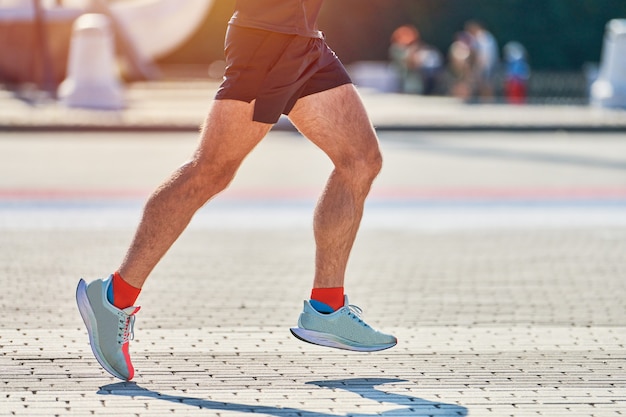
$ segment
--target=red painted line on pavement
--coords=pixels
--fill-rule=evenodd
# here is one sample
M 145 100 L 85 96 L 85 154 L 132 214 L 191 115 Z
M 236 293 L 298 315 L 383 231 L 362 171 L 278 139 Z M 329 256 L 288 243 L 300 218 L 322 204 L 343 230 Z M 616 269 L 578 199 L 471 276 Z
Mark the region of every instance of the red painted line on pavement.
M 415 188 L 411 187 L 401 188 L 373 188 L 370 197 L 374 199 L 387 200 L 525 200 L 553 200 L 626 199 L 626 187 L 573 187 L 559 188 L 537 187 L 494 188 L 480 187 L 438 188 Z M 114 200 L 144 200 L 149 196 L 151 191 L 135 189 L 69 189 L 43 188 L 39 189 L 19 188 L 0 188 L 0 200 L 9 201 L 23 201 Z M 310 188 L 228 189 L 218 198 L 232 200 L 316 200 L 322 190 Z

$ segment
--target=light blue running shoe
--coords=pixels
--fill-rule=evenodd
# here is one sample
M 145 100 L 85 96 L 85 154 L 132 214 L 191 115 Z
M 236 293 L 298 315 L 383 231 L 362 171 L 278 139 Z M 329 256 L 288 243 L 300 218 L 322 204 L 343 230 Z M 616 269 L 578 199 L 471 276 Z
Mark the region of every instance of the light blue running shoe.
M 383 333 L 374 329 L 362 320 L 362 310 L 357 306 L 349 304 L 345 295 L 344 306 L 332 313 L 326 314 L 318 312 L 308 300 L 304 301 L 304 308 L 298 320 L 298 326 L 290 329 L 291 333 L 300 340 L 317 345 L 354 351 L 368 352 L 389 349 L 397 344 L 397 340 L 394 336 Z
M 111 276 L 106 280 L 99 279 L 87 285 L 83 278 L 79 281 L 76 292 L 76 297 L 79 311 L 88 331 L 91 348 L 96 359 L 105 370 L 117 378 L 128 381 L 134 377 L 134 371 L 129 352 L 129 342 L 132 338 L 135 315 L 140 307 L 129 307 L 125 309 L 119 309 L 110 303 L 107 298 L 107 291 L 112 282 Z

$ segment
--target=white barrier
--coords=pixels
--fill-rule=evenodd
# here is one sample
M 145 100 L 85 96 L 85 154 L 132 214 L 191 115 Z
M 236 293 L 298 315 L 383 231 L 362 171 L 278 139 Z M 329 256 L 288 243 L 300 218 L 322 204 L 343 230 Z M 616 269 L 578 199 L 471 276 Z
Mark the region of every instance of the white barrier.
M 59 87 L 58 94 L 61 103 L 71 107 L 82 107 L 100 109 L 120 109 L 124 107 L 124 96 L 115 57 L 113 36 L 109 19 L 104 14 L 83 14 L 74 23 L 70 49 L 67 76 Z
M 395 92 L 398 90 L 399 80 L 396 71 L 392 68 L 388 62 L 372 61 L 359 61 L 349 65 L 347 69 L 354 84 L 362 88 L 372 89 L 379 92 Z
M 617 107 L 626 108 L 626 19 L 614 19 L 607 24 L 598 79 L 591 85 L 591 104 L 598 107 Z

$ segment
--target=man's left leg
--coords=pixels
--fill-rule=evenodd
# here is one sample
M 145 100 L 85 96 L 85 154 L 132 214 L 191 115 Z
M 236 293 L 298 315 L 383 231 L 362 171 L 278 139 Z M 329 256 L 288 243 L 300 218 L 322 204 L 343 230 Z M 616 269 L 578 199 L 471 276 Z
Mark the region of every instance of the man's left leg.
M 300 132 L 326 153 L 334 164 L 334 168 L 316 207 L 314 218 L 314 232 L 316 247 L 315 270 L 313 293 L 328 291 L 332 294 L 340 296 L 342 300 L 321 304 L 314 301 L 306 303 L 299 321 L 299 327 L 291 330 L 296 337 L 315 344 L 352 350 L 370 351 L 384 349 L 394 346 L 397 342 L 395 337 L 378 332 L 363 322 L 359 315 L 361 309 L 348 305 L 343 296 L 344 279 L 348 260 L 362 218 L 364 203 L 373 182 L 381 168 L 382 160 L 376 135 L 359 96 L 351 83 L 336 88 L 301 98 L 288 116 Z

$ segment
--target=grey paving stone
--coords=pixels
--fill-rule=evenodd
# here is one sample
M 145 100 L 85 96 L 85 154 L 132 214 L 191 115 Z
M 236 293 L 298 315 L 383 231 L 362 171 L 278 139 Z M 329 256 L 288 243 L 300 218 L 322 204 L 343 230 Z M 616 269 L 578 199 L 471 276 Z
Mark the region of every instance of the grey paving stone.
M 73 298 L 77 279 L 101 277 L 117 264 L 133 231 L 125 223 L 112 227 L 75 228 L 64 225 L 11 227 L 8 220 L 0 229 L 0 415 L 53 416 L 269 415 L 314 417 L 387 415 L 392 416 L 617 416 L 626 414 L 626 322 L 626 228 L 609 222 L 600 227 L 576 224 L 553 227 L 424 228 L 366 227 L 361 231 L 350 265 L 347 285 L 351 301 L 364 307 L 366 320 L 398 335 L 400 342 L 394 349 L 374 354 L 355 354 L 302 344 L 288 334 L 309 292 L 313 268 L 311 227 L 221 227 L 193 224 L 154 272 L 139 300 L 143 310 L 138 314 L 131 350 L 137 370 L 136 383 L 122 383 L 106 374 L 94 360 Z M 613 139 L 549 141 L 550 149 L 540 137 L 503 143 L 475 138 L 465 144 L 445 138 L 435 145 L 391 149 L 391 173 L 380 181 L 387 187 L 397 184 L 421 191 L 427 180 L 438 186 L 471 186 L 447 170 L 459 166 L 482 187 L 500 186 L 525 187 L 546 186 L 541 177 L 552 179 L 557 186 L 622 187 L 626 179 L 619 165 L 622 143 Z M 55 138 L 53 142 L 32 139 L 44 153 L 63 148 L 58 160 L 28 159 L 29 149 L 23 139 L 0 143 L 0 191 L 10 185 L 10 174 L 15 173 L 15 185 L 31 190 L 41 181 L 44 186 L 91 187 L 101 191 L 108 181 L 120 188 L 125 178 L 106 178 L 106 170 L 83 179 L 70 167 L 75 158 L 83 170 L 99 163 L 92 153 L 111 156 L 121 151 L 120 164 L 127 169 L 140 153 L 140 141 L 111 143 L 96 134 L 90 146 L 82 140 Z M 537 153 L 576 156 L 576 163 L 546 167 L 525 161 L 521 170 L 494 178 L 494 172 L 519 168 L 514 161 L 471 160 L 467 155 L 479 150 L 527 157 Z M 146 167 L 145 177 L 131 179 L 133 187 L 149 187 L 155 176 L 167 172 L 184 149 L 164 139 L 153 148 L 154 164 Z M 290 139 L 277 137 L 249 161 L 254 173 L 274 151 L 282 158 L 304 164 L 296 155 L 308 155 L 311 149 Z M 57 176 L 37 181 L 11 159 L 23 158 L 32 166 L 52 166 Z M 289 186 L 314 187 L 327 166 L 312 156 L 306 166 L 313 175 Z M 265 171 L 263 180 L 244 173 L 235 191 L 282 176 Z M 0 214 L 10 220 L 20 215 L 6 208 L 15 203 L 0 199 Z M 419 165 L 432 178 L 402 177 Z M 597 159 L 592 164 L 579 162 L 587 153 Z M 20 201 L 18 211 L 39 210 Z M 417 209 L 415 217 L 438 208 Z M 482 163 L 491 169 L 477 175 Z

